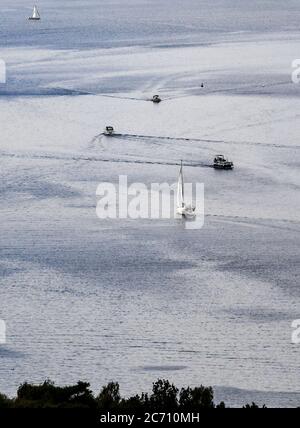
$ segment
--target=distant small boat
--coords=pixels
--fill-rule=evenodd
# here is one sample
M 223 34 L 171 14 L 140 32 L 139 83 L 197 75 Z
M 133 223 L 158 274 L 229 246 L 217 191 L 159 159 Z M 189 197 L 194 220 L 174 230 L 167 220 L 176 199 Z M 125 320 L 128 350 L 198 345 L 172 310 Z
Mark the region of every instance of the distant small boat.
M 104 135 L 108 136 L 112 136 L 114 133 L 114 128 L 111 126 L 106 126 L 104 130 Z
M 34 5 L 32 16 L 28 18 L 30 19 L 28 20 L 39 21 L 41 18 L 39 12 L 36 5 L 35 7 Z
M 232 161 L 230 161 L 223 156 L 225 155 L 217 155 L 216 157 L 215 155 L 213 167 L 216 169 L 227 169 L 232 170 L 234 167 L 234 165 Z
M 183 168 L 182 161 L 181 162 L 181 166 L 178 179 L 177 194 L 177 214 L 187 218 L 194 218 L 196 215 L 195 211 L 195 207 L 194 207 L 190 205 L 186 205 L 185 201 L 184 188 Z
M 155 103 L 160 103 L 162 101 L 160 97 L 158 96 L 160 95 L 154 95 L 152 98 L 152 102 Z

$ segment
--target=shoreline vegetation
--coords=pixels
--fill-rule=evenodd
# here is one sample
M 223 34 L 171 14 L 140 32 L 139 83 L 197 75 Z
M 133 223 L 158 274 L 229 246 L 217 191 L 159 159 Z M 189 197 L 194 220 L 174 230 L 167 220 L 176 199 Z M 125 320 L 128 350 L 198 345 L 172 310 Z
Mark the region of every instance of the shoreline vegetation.
M 206 409 L 223 409 L 228 408 L 224 402 L 214 403 L 214 392 L 212 387 L 206 387 L 202 386 L 193 388 L 190 387 L 178 389 L 175 385 L 164 379 L 159 379 L 153 383 L 151 394 L 145 393 L 135 395 L 128 398 L 123 398 L 120 393 L 120 384 L 111 382 L 104 386 L 98 395 L 94 395 L 90 388 L 90 383 L 80 381 L 74 385 L 61 387 L 54 384 L 55 383 L 47 379 L 44 383 L 37 385 L 31 384 L 26 382 L 18 388 L 16 397 L 10 398 L 5 395 L 0 393 L 0 409 L 11 408 L 84 408 L 102 411 L 113 411 L 116 413 L 125 412 L 129 413 L 158 412 L 166 411 L 175 412 L 191 412 L 200 411 Z M 244 405 L 244 409 L 256 409 L 260 407 L 254 403 Z

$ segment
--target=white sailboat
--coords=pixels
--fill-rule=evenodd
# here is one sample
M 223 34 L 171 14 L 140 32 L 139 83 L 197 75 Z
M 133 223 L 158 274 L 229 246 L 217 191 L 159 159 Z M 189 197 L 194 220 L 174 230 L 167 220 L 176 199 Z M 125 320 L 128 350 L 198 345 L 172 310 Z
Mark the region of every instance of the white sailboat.
M 30 19 L 28 20 L 32 20 L 39 21 L 41 19 L 40 16 L 39 12 L 36 5 L 35 7 L 34 5 L 32 16 L 28 18 Z
M 181 217 L 186 217 L 191 218 L 196 216 L 195 209 L 196 208 L 190 205 L 186 205 L 185 201 L 184 188 L 183 166 L 181 160 L 181 165 L 178 179 L 177 194 L 177 214 L 183 216 Z

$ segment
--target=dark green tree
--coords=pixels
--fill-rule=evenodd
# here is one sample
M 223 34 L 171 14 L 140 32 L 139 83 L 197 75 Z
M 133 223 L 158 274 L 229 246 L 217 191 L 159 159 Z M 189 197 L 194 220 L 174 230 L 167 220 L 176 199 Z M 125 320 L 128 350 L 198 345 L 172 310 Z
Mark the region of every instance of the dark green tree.
M 5 395 L 0 393 L 0 410 L 2 407 L 2 409 L 11 407 L 13 403 L 12 404 L 12 400 L 11 400 Z
M 89 388 L 91 384 L 84 382 L 78 382 L 76 385 L 63 387 L 56 387 L 52 381 L 48 380 L 40 385 L 34 385 L 27 383 L 25 383 L 19 387 L 15 404 L 18 407 L 80 407 L 93 408 L 96 404 L 92 392 Z
M 111 409 L 115 409 L 119 406 L 121 399 L 119 383 L 110 382 L 108 385 L 103 387 L 100 393 L 96 398 L 97 404 L 100 409 L 110 410 Z
M 168 380 L 160 379 L 153 383 L 152 393 L 150 397 L 150 401 L 149 403 L 152 410 L 157 411 L 175 411 L 178 407 L 178 399 L 177 397 L 178 393 L 178 389 L 172 384 Z
M 214 408 L 213 396 L 213 389 L 210 387 L 207 388 L 201 385 L 200 387 L 193 388 L 187 387 L 189 388 L 182 388 L 180 392 L 179 401 L 180 406 L 182 410 L 188 411 L 199 410 L 204 408 L 208 409 L 209 408 Z

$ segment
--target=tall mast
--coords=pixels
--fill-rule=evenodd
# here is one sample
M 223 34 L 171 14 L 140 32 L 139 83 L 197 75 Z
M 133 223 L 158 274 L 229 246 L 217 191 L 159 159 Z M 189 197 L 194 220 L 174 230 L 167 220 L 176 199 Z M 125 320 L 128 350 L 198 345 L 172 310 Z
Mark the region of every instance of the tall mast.
M 181 185 L 182 201 L 182 207 L 184 207 L 184 183 L 183 170 L 182 159 L 181 161 Z

